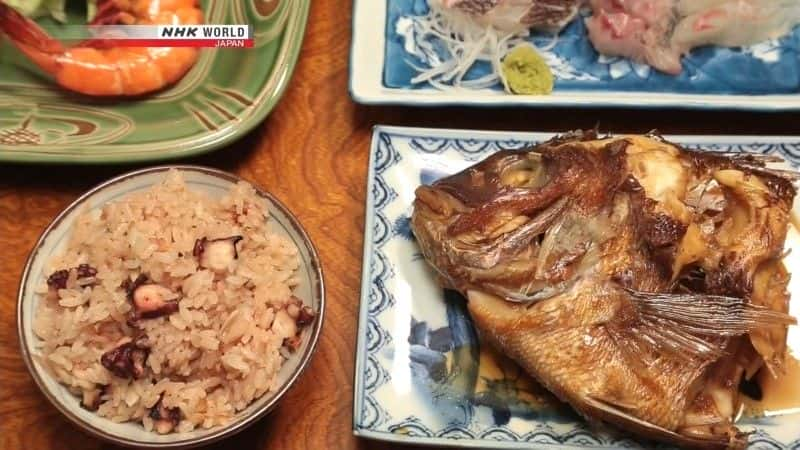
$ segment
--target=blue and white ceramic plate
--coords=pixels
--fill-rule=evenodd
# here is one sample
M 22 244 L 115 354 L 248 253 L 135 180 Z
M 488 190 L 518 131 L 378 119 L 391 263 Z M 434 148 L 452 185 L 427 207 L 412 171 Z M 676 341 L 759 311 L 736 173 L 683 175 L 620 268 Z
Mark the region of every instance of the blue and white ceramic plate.
M 459 294 L 441 290 L 417 246 L 409 227 L 415 188 L 462 169 L 503 148 L 520 148 L 551 138 L 551 134 L 420 129 L 377 126 L 373 134 L 366 209 L 365 241 L 355 378 L 354 433 L 359 436 L 397 442 L 480 448 L 652 448 L 653 444 L 639 442 L 624 435 L 593 429 L 524 375 L 515 364 L 481 346 Z M 800 167 L 800 137 L 669 136 L 670 140 L 712 151 L 774 153 L 783 156 L 793 167 Z M 739 421 L 740 428 L 753 431 L 751 449 L 800 449 L 800 408 L 781 415 Z M 786 241 L 797 247 L 785 260 L 790 272 L 800 268 L 800 234 L 792 227 Z M 800 356 L 800 328 L 790 327 L 789 344 L 795 356 Z M 794 277 L 789 287 L 790 292 L 800 292 L 800 277 Z M 800 301 L 794 300 L 790 312 L 800 317 Z
M 441 91 L 426 84 L 412 85 L 410 80 L 416 73 L 410 64 L 424 67 L 427 63 L 414 54 L 413 39 L 408 39 L 408 28 L 398 33 L 398 20 L 425 14 L 428 9 L 426 0 L 355 0 L 350 73 L 350 92 L 357 102 L 369 104 L 512 106 L 678 107 L 691 108 L 774 110 L 800 109 L 800 27 L 785 37 L 745 48 L 733 49 L 710 47 L 696 49 L 684 59 L 684 72 L 679 76 L 665 75 L 643 65 L 634 64 L 623 58 L 609 58 L 598 54 L 588 41 L 582 20 L 576 20 L 562 31 L 554 48 L 542 54 L 553 70 L 556 80 L 553 95 L 543 96 L 511 95 L 504 93 L 500 86 L 477 90 Z M 487 72 L 487 65 L 472 68 L 466 79 L 479 77 Z M 529 40 L 542 48 L 551 40 L 551 36 L 532 36 Z

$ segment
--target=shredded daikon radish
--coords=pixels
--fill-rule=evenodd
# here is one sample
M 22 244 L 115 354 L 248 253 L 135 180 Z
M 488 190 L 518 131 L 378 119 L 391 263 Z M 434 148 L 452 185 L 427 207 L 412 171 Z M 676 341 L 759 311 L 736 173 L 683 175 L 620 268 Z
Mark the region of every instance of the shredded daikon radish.
M 444 8 L 438 0 L 429 0 L 429 13 L 424 16 L 403 16 L 397 21 L 396 28 L 397 33 L 406 39 L 405 48 L 408 53 L 419 58 L 428 67 L 422 67 L 409 61 L 406 62 L 419 73 L 411 79 L 412 84 L 426 83 L 441 90 L 450 90 L 454 88 L 483 89 L 502 83 L 505 89 L 509 89 L 501 71 L 501 62 L 504 56 L 515 47 L 524 42 L 530 34 L 529 29 L 515 32 L 499 30 L 491 26 L 481 25 L 468 15 L 457 10 Z M 466 74 L 478 61 L 489 62 L 491 69 L 490 73 L 474 79 L 465 79 Z M 546 51 L 550 50 L 557 44 L 557 35 L 554 35 L 553 40 L 539 50 Z

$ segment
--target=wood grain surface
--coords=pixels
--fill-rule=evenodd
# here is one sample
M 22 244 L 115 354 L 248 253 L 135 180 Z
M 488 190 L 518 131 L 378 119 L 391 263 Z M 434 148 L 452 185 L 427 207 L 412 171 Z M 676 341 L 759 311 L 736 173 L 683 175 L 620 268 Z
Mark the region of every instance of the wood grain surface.
M 363 236 L 365 187 L 371 127 L 376 124 L 509 130 L 558 131 L 599 125 L 604 130 L 618 132 L 643 132 L 653 129 L 668 133 L 800 134 L 800 114 L 713 113 L 707 112 L 582 109 L 418 109 L 402 107 L 365 107 L 354 104 L 347 92 L 351 4 L 341 0 L 314 0 L 298 66 L 285 96 L 266 121 L 242 140 L 208 155 L 182 162 L 207 165 L 231 171 L 275 194 L 296 213 L 322 254 L 328 298 L 328 309 L 320 344 L 309 369 L 273 413 L 238 435 L 210 447 L 244 449 L 308 449 L 403 448 L 359 439 L 351 435 L 353 380 Z M 132 166 L 7 166 L 0 167 L 0 449 L 97 449 L 114 447 L 88 436 L 67 422 L 36 388 L 21 359 L 15 321 L 17 289 L 23 265 L 38 236 L 59 211 L 94 184 L 136 167 Z

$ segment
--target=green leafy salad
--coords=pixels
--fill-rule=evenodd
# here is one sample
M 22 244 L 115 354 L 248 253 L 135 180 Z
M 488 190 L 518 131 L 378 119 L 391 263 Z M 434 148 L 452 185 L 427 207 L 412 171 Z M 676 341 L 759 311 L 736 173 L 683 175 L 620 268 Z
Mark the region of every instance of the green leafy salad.
M 5 3 L 15 8 L 23 14 L 30 18 L 50 17 L 59 22 L 65 23 L 67 19 L 66 6 L 67 8 L 67 0 L 5 0 Z M 95 15 L 97 10 L 96 0 L 80 0 L 86 3 L 87 17 L 87 21 L 92 19 Z

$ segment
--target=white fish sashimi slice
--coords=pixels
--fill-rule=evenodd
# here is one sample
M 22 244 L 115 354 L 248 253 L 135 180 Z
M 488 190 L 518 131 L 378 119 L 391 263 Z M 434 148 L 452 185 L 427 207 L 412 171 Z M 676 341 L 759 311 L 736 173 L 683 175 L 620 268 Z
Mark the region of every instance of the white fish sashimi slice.
M 800 0 L 590 0 L 593 14 L 586 22 L 590 40 L 596 49 L 603 54 L 624 56 L 649 65 L 666 73 L 677 74 L 682 70 L 680 57 L 696 47 L 707 45 L 715 45 L 725 47 L 739 47 L 752 45 L 787 35 L 800 21 Z
M 641 20 L 649 24 L 657 25 L 661 22 L 667 22 L 671 20 L 677 7 L 677 3 L 681 0 L 590 0 L 589 3 L 593 12 L 604 11 L 608 13 L 624 13 L 630 16 Z
M 467 15 L 477 22 L 484 26 L 491 26 L 499 30 L 513 32 L 529 28 L 522 22 L 536 0 L 444 0 L 441 5 L 453 12 L 457 11 Z
M 645 63 L 666 73 L 677 74 L 681 72 L 680 52 L 674 50 L 670 42 L 675 13 L 676 0 L 592 0 L 593 15 L 585 21 L 589 37 L 596 50 L 602 54 L 623 56 L 638 62 Z
M 441 6 L 450 11 L 468 15 L 483 26 L 490 26 L 500 31 L 509 32 L 516 32 L 533 28 L 543 30 L 558 31 L 572 21 L 577 14 L 584 0 L 431 0 L 430 3 Z
M 533 28 L 555 32 L 559 31 L 571 22 L 578 14 L 580 9 L 584 4 L 586 0 L 538 0 L 531 8 L 523 19 L 523 23 Z
M 712 5 L 710 8 L 699 10 L 681 20 L 676 27 L 672 40 L 673 46 L 684 54 L 695 47 L 705 45 L 717 45 L 727 47 L 735 47 L 751 45 L 786 35 L 800 22 L 800 2 L 796 0 L 748 0 L 718 1 L 709 0 L 699 2 Z M 684 4 L 690 0 L 684 0 Z
M 678 9 L 679 16 L 684 17 L 728 3 L 735 3 L 739 0 L 680 0 L 678 3 Z

